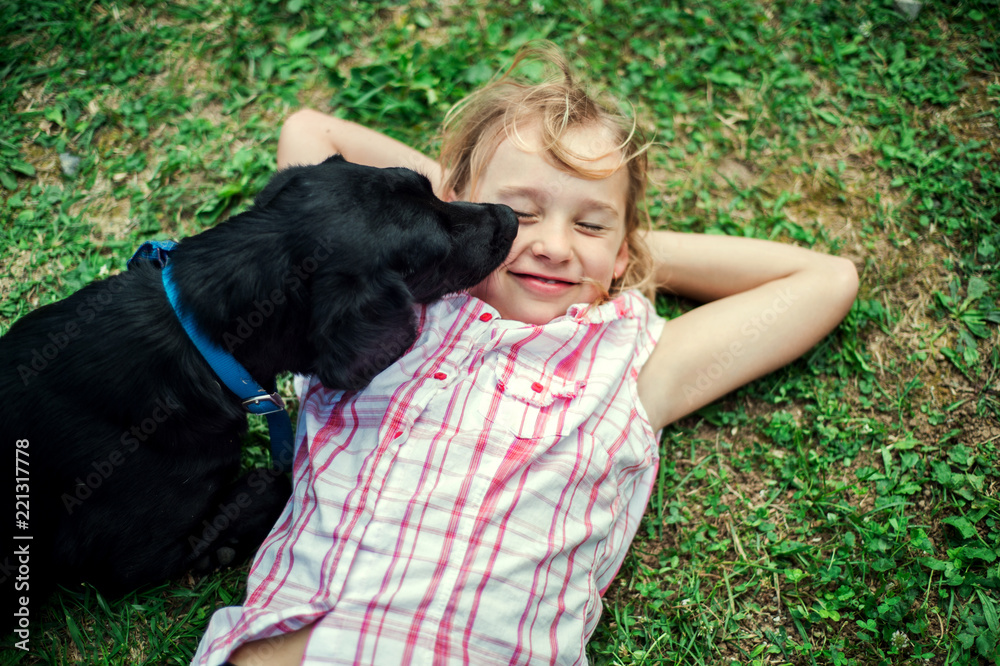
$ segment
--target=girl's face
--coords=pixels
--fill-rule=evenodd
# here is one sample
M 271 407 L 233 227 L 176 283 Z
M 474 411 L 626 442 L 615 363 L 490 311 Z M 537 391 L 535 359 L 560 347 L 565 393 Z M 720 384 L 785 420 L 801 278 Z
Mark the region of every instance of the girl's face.
M 539 130 L 533 129 L 520 135 L 530 152 L 524 151 L 508 139 L 502 140 L 481 177 L 473 200 L 508 205 L 521 215 L 518 233 L 505 264 L 469 292 L 498 310 L 503 318 L 540 325 L 564 314 L 572 304 L 594 302 L 602 293 L 588 278 L 608 289 L 613 279 L 623 273 L 628 261 L 628 247 L 625 241 L 625 212 L 628 177 L 624 168 L 601 180 L 587 180 L 572 176 L 550 164 L 539 150 Z M 583 156 L 596 158 L 606 153 L 611 133 L 600 127 L 569 131 L 563 140 L 567 148 Z M 611 170 L 618 166 L 618 155 L 614 154 L 587 163 L 588 167 Z

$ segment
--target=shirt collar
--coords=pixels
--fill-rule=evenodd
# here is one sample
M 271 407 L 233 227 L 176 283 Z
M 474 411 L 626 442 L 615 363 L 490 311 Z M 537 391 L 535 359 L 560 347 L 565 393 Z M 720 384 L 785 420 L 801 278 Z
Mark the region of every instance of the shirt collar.
M 640 293 L 629 290 L 621 293 L 611 300 L 598 305 L 583 303 L 574 304 L 569 307 L 566 314 L 552 320 L 549 324 L 566 321 L 572 321 L 589 324 L 598 324 L 636 317 L 637 301 L 646 299 Z M 441 299 L 457 309 L 466 309 L 471 316 L 482 317 L 484 313 L 489 313 L 491 318 L 516 324 L 509 320 L 501 320 L 498 311 L 490 305 L 467 292 L 460 292 L 447 295 Z

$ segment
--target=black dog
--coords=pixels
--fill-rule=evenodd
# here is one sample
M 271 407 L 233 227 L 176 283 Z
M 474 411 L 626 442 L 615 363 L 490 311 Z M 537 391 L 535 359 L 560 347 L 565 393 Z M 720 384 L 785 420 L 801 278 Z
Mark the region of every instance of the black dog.
M 6 614 L 39 600 L 48 584 L 87 580 L 112 595 L 195 568 L 204 569 L 245 557 L 261 544 L 291 492 L 287 477 L 261 468 L 238 478 L 246 414 L 238 398 L 223 387 L 189 339 L 166 298 L 159 268 L 143 262 L 126 272 L 89 285 L 67 299 L 35 310 L 15 323 L 0 341 L 0 434 L 7 457 L 17 464 L 18 517 L 7 516 L 6 559 L 0 566 Z M 314 373 L 330 388 L 359 389 L 412 345 L 417 333 L 413 306 L 475 285 L 505 259 L 518 227 L 515 213 L 505 206 L 442 202 L 433 195 L 428 179 L 407 169 L 371 169 L 334 157 L 319 165 L 279 171 L 248 211 L 179 244 L 168 259 L 182 304 L 209 338 L 233 355 L 267 391 L 275 390 L 275 376 L 280 372 Z

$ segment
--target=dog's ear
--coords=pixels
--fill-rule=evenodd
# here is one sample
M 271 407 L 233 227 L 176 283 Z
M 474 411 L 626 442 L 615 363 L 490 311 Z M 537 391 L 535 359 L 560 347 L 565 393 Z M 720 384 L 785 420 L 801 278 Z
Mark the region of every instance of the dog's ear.
M 329 389 L 361 390 L 376 375 L 390 365 L 411 346 L 417 335 L 413 300 L 405 283 L 395 274 L 388 272 L 369 278 L 339 274 L 317 275 L 312 288 L 312 315 L 310 341 L 317 352 L 313 371 Z
M 442 296 L 452 290 L 454 277 L 449 260 L 452 250 L 452 240 L 439 228 L 426 228 L 421 230 L 408 229 L 399 235 L 399 247 L 407 250 L 395 256 L 391 266 L 407 283 L 412 299 L 418 303 L 428 303 Z
M 410 216 L 402 218 L 407 221 L 403 227 L 397 227 L 392 230 L 393 241 L 385 243 L 387 260 L 392 269 L 405 275 L 411 275 L 415 272 L 432 268 L 439 268 L 445 262 L 452 251 L 452 240 L 444 230 L 434 222 L 429 215 L 422 216 L 411 212 Z M 406 214 L 401 211 L 401 216 Z

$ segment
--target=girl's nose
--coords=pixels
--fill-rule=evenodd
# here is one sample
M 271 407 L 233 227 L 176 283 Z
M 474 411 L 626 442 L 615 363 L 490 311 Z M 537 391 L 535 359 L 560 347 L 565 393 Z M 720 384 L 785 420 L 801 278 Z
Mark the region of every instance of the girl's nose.
M 547 219 L 530 226 L 532 234 L 529 247 L 535 256 L 546 259 L 554 263 L 560 263 L 570 258 L 571 254 L 571 241 L 569 232 L 566 225 L 560 223 L 556 220 Z

